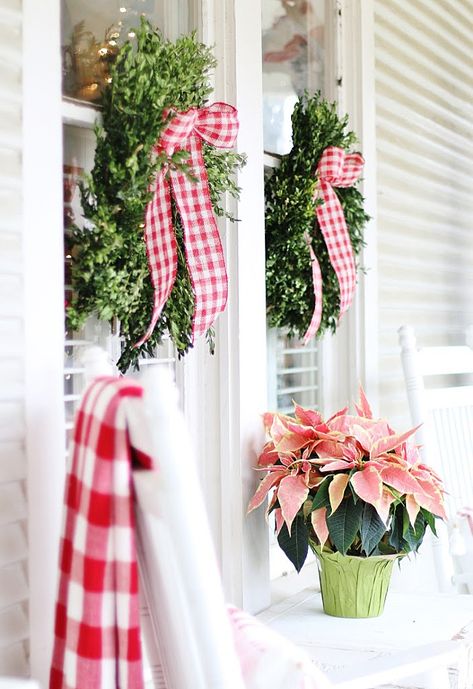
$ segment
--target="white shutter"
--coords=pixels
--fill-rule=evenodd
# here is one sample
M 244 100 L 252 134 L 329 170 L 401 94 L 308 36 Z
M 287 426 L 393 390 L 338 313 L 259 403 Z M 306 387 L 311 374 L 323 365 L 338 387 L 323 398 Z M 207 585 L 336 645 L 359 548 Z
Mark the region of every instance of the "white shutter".
M 26 464 L 24 448 L 24 379 L 22 247 L 21 222 L 21 61 L 22 54 L 21 27 L 21 0 L 0 0 L 0 266 L 0 675 L 24 675 L 28 673 L 26 644 L 29 633 L 27 615 L 28 587 L 25 573 L 26 569 L 27 547 L 25 534 L 26 524 L 26 505 L 25 492 Z
M 473 322 L 473 69 L 473 0 L 375 0 L 376 117 L 378 198 L 377 205 L 379 294 L 380 410 L 395 423 L 408 424 L 406 397 L 402 378 L 396 330 L 403 324 L 413 325 L 422 345 L 464 343 L 466 327 Z

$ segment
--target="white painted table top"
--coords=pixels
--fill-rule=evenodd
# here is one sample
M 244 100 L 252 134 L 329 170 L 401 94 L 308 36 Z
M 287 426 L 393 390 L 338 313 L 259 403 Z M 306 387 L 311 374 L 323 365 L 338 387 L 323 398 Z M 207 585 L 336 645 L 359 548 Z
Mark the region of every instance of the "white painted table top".
M 258 615 L 259 619 L 303 649 L 323 669 L 333 669 L 381 656 L 393 651 L 410 648 L 431 642 L 462 637 L 473 650 L 473 596 L 467 595 L 389 593 L 383 615 L 377 618 L 363 619 L 336 618 L 326 615 L 323 611 L 320 593 L 312 589 L 307 589 L 269 608 Z

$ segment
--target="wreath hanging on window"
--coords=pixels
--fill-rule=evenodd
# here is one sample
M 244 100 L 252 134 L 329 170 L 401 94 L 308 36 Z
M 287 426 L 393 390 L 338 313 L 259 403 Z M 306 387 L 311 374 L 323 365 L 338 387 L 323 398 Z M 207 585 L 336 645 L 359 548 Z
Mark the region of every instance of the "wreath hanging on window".
M 322 99 L 319 93 L 309 96 L 306 92 L 296 103 L 292 116 L 292 131 L 293 147 L 289 154 L 282 156 L 280 166 L 272 172 L 266 182 L 266 290 L 268 323 L 272 327 L 285 327 L 291 336 L 303 337 L 306 341 L 316 334 L 320 337 L 326 330 L 335 332 L 341 315 L 347 310 L 353 295 L 360 251 L 364 245 L 363 230 L 369 217 L 364 210 L 362 195 L 355 185 L 364 164 L 360 154 L 348 152 L 356 141 L 355 133 L 347 130 L 348 116 L 340 118 L 337 113 L 336 106 Z
M 77 331 L 90 315 L 118 324 L 123 348 L 118 368 L 124 372 L 144 354 L 152 355 L 165 333 L 169 334 L 179 353 L 184 354 L 192 345 L 195 327 L 196 299 L 196 266 L 190 267 L 187 229 L 183 217 L 182 188 L 200 182 L 192 155 L 196 155 L 205 167 L 209 201 L 205 216 L 227 215 L 220 203 L 221 193 L 228 192 L 236 198 L 239 192 L 233 173 L 244 164 L 244 156 L 216 147 L 233 145 L 225 117 L 231 117 L 236 131 L 236 111 L 225 104 L 204 105 L 210 93 L 209 72 L 216 66 L 211 50 L 197 41 L 194 35 L 180 37 L 176 42 L 168 41 L 143 18 L 133 41 L 126 42 L 119 51 L 103 94 L 102 125 L 96 127 L 97 140 L 93 170 L 80 185 L 85 228 L 74 227 L 68 239 L 72 263 L 71 269 L 72 297 L 67 309 L 67 327 Z M 166 252 L 173 251 L 176 264 L 169 269 L 166 288 L 157 300 L 157 284 L 169 262 L 160 248 L 150 258 L 150 247 L 144 231 L 151 233 L 154 220 L 148 217 L 150 201 L 157 199 L 157 179 L 161 180 L 162 192 L 166 198 L 166 211 L 172 231 L 164 248 Z M 198 151 L 189 153 L 190 145 L 180 146 L 171 139 L 181 136 L 189 114 L 207 121 L 199 121 Z M 213 350 L 213 332 L 208 315 L 199 324 Z M 226 292 L 214 312 L 223 309 Z M 206 137 L 199 134 L 206 127 L 212 129 Z M 218 132 L 218 126 L 220 117 L 225 121 Z M 224 264 L 220 274 L 226 279 Z M 181 191 L 181 206 L 176 187 Z

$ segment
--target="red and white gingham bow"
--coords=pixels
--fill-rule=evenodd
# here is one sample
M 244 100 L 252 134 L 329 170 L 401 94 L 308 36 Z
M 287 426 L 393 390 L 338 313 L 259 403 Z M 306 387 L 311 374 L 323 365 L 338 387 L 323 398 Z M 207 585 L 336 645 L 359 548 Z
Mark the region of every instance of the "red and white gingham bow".
M 200 109 L 193 108 L 185 112 L 177 112 L 166 127 L 156 147 L 157 152 L 164 150 L 170 156 L 178 149 L 187 151 L 190 155 L 186 162 L 190 165 L 196 180 L 192 181 L 183 173 L 174 169 L 161 169 L 154 182 L 153 197 L 146 209 L 145 228 L 145 238 L 152 284 L 154 289 L 154 301 L 151 322 L 145 334 L 135 346 L 140 346 L 151 336 L 157 321 L 173 287 L 177 268 L 177 252 L 171 212 L 171 190 L 183 224 L 187 264 L 195 298 L 195 309 L 192 328 L 192 338 L 203 334 L 225 308 L 228 292 L 227 277 L 223 252 L 210 198 L 207 174 L 202 154 L 202 140 L 221 148 L 230 148 L 234 145 L 238 131 L 237 110 L 230 105 L 223 103 L 216 103 Z
M 342 207 L 333 187 L 349 187 L 353 185 L 361 174 L 364 163 L 362 156 L 358 153 L 346 154 L 343 148 L 336 147 L 328 147 L 324 150 L 317 167 L 317 194 L 323 199 L 324 203 L 316 207 L 317 218 L 326 244 L 330 260 L 338 279 L 340 291 L 340 318 L 351 304 L 356 284 L 356 270 L 353 252 Z M 322 278 L 319 264 L 310 243 L 309 248 L 312 265 L 312 274 L 315 297 L 315 306 L 313 315 L 308 329 L 304 336 L 304 344 L 315 335 L 319 327 L 322 313 Z

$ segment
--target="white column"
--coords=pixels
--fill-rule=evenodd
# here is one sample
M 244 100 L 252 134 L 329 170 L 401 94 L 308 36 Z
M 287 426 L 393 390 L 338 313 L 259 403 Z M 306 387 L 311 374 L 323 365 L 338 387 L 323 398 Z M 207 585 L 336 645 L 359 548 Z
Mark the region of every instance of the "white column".
M 203 40 L 210 45 L 215 44 L 215 51 L 219 66 L 215 77 L 215 98 L 235 105 L 239 113 L 240 129 L 237 149 L 248 154 L 247 164 L 237 179 L 242 190 L 241 199 L 233 208 L 240 221 L 235 224 L 227 223 L 223 231 L 229 279 L 229 301 L 225 314 L 219 318 L 217 344 L 219 392 L 219 470 L 220 485 L 214 489 L 220 493 L 220 540 L 224 583 L 228 599 L 250 611 L 257 611 L 269 604 L 269 565 L 268 530 L 261 510 L 246 517 L 246 507 L 260 477 L 253 469 L 263 441 L 261 414 L 266 408 L 266 338 L 262 103 L 261 50 L 261 9 L 259 0 L 216 0 L 202 4 Z
M 378 295 L 376 205 L 376 143 L 375 118 L 374 47 L 373 0 L 340 0 L 341 22 L 340 49 L 340 75 L 342 81 L 340 91 L 340 114 L 349 113 L 349 127 L 356 133 L 365 162 L 360 189 L 365 199 L 364 208 L 371 218 L 365 229 L 365 245 L 361 257 L 366 273 L 358 272 L 358 282 L 356 296 L 350 311 L 345 315 L 336 338 L 339 376 L 345 379 L 344 398 L 338 401 L 345 404 L 357 394 L 358 384 L 362 383 L 374 412 L 378 412 Z
M 62 508 L 65 453 L 62 362 L 64 330 L 62 183 L 61 83 L 59 2 L 55 0 L 23 0 L 23 223 L 25 270 L 25 326 L 26 360 L 25 383 L 27 432 L 26 439 L 28 468 L 27 479 L 28 506 L 30 658 L 32 676 L 47 688 L 53 635 L 53 619 L 58 567 L 58 546 Z

